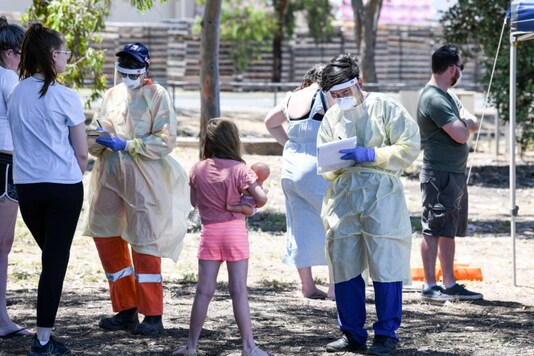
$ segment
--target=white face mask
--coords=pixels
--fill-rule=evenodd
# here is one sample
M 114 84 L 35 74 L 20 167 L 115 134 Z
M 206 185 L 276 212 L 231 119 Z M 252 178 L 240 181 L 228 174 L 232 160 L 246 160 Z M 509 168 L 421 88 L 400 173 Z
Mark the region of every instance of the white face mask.
M 337 98 L 336 101 L 340 108 L 344 111 L 350 110 L 356 106 L 356 98 L 353 96 L 349 96 L 345 97 Z
M 124 84 L 126 85 L 129 90 L 135 89 L 141 86 L 141 76 L 134 80 L 131 79 L 127 76 L 122 79 Z

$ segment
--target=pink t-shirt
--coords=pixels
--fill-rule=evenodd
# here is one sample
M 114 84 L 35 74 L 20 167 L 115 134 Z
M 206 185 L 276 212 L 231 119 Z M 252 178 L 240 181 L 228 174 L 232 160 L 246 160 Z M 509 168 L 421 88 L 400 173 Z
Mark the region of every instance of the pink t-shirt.
M 190 174 L 190 186 L 196 190 L 196 194 L 197 204 L 203 225 L 239 219 L 244 219 L 245 215 L 238 213 L 232 213 L 226 210 L 227 203 L 234 205 L 240 204 L 241 195 L 240 191 L 246 189 L 253 183 L 257 181 L 257 176 L 253 170 L 242 162 L 227 159 L 209 158 L 196 163 L 192 168 Z

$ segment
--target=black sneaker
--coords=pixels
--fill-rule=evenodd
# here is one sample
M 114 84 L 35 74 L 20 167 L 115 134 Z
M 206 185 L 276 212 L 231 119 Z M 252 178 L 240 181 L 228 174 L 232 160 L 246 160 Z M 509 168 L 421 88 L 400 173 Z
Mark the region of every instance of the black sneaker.
M 164 328 L 162 322 L 162 316 L 145 316 L 143 322 L 136 325 L 132 332 L 136 335 L 141 335 L 153 337 L 158 337 L 162 335 L 164 331 Z
M 349 335 L 344 334 L 341 338 L 331 343 L 327 344 L 326 349 L 327 352 L 344 352 L 348 351 L 356 353 L 366 353 L 367 349 L 366 345 L 362 345 L 357 342 Z
M 37 335 L 34 335 L 31 346 L 30 350 L 27 355 L 29 356 L 54 355 L 71 355 L 71 351 L 65 345 L 65 344 L 59 341 L 51 335 L 49 340 L 46 345 L 41 345 L 40 341 L 38 340 Z
M 444 289 L 443 293 L 457 300 L 478 300 L 483 299 L 483 295 L 480 293 L 473 292 L 466 289 L 464 285 L 455 283 L 455 285 L 449 288 Z
M 397 351 L 397 347 L 398 341 L 394 338 L 383 335 L 375 335 L 373 342 L 371 346 L 366 353 L 369 355 L 394 355 Z
M 99 327 L 108 330 L 112 331 L 123 330 L 133 330 L 134 328 L 139 322 L 137 310 L 136 308 L 126 310 L 122 311 L 112 317 L 102 318 L 99 323 Z
M 452 300 L 456 299 L 452 296 L 445 294 L 444 293 L 444 289 L 441 287 L 436 285 L 431 287 L 425 288 L 423 287 L 422 291 L 421 292 L 421 297 L 423 300 L 434 301 L 445 301 Z

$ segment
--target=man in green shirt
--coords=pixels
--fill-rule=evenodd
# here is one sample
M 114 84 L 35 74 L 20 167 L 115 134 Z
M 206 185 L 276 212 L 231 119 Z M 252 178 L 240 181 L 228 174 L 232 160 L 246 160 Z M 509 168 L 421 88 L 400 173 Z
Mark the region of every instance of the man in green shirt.
M 465 173 L 469 148 L 467 144 L 470 135 L 478 131 L 478 120 L 464 108 L 458 98 L 449 89 L 459 83 L 464 68 L 458 47 L 451 45 L 445 45 L 436 50 L 432 56 L 432 76 L 422 92 L 418 103 L 417 120 L 420 130 L 422 147 L 424 151 L 423 164 L 420 174 L 422 197 L 422 222 L 423 236 L 421 251 L 425 277 L 425 284 L 420 296 L 426 300 L 471 300 L 482 299 L 482 294 L 469 291 L 462 285 L 457 284 L 454 275 L 455 236 L 466 237 L 468 196 Z M 440 261 L 443 279 L 443 286 L 437 286 L 435 275 L 435 266 L 438 255 Z

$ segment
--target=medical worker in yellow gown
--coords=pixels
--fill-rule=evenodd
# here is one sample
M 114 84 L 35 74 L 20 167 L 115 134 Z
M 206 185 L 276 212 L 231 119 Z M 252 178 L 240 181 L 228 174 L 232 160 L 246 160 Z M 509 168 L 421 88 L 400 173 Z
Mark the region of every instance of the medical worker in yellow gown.
M 114 316 L 100 319 L 99 326 L 107 330 L 129 329 L 135 334 L 158 336 L 162 335 L 163 292 L 161 270 L 161 256 L 177 261 L 186 231 L 186 218 L 190 209 L 188 179 L 187 174 L 170 155 L 175 145 L 176 135 L 176 119 L 169 93 L 162 87 L 146 78 L 150 60 L 148 49 L 142 43 L 132 43 L 124 46 L 123 50 L 117 53 L 116 69 L 124 81 L 106 92 L 97 118 L 103 132 L 89 150 L 97 159 L 92 172 L 88 197 L 90 204 L 84 235 L 93 236 L 109 285 Z M 138 313 L 145 315 L 143 322 L 138 323 Z
M 324 69 L 321 83 L 322 89 L 327 92 L 333 105 L 326 113 L 318 133 L 318 145 L 338 140 L 355 137 L 356 148 L 340 150 L 339 158 L 353 162 L 351 167 L 323 173 L 324 177 L 331 181 L 323 200 L 322 214 L 326 235 L 326 248 L 327 258 L 334 282 L 339 325 L 343 335 L 340 339 L 327 345 L 327 352 L 366 352 L 368 334 L 364 326 L 366 318 L 365 299 L 365 283 L 361 273 L 368 268 L 375 292 L 375 304 L 378 320 L 373 324 L 374 334 L 373 344 L 367 351 L 371 354 L 389 354 L 395 352 L 398 341 L 395 331 L 400 327 L 402 310 L 402 283 L 410 281 L 411 224 L 402 186 L 399 176 L 417 157 L 420 147 L 420 137 L 417 123 L 397 101 L 383 94 L 361 91 L 362 80 L 356 59 L 348 54 L 336 56 Z

